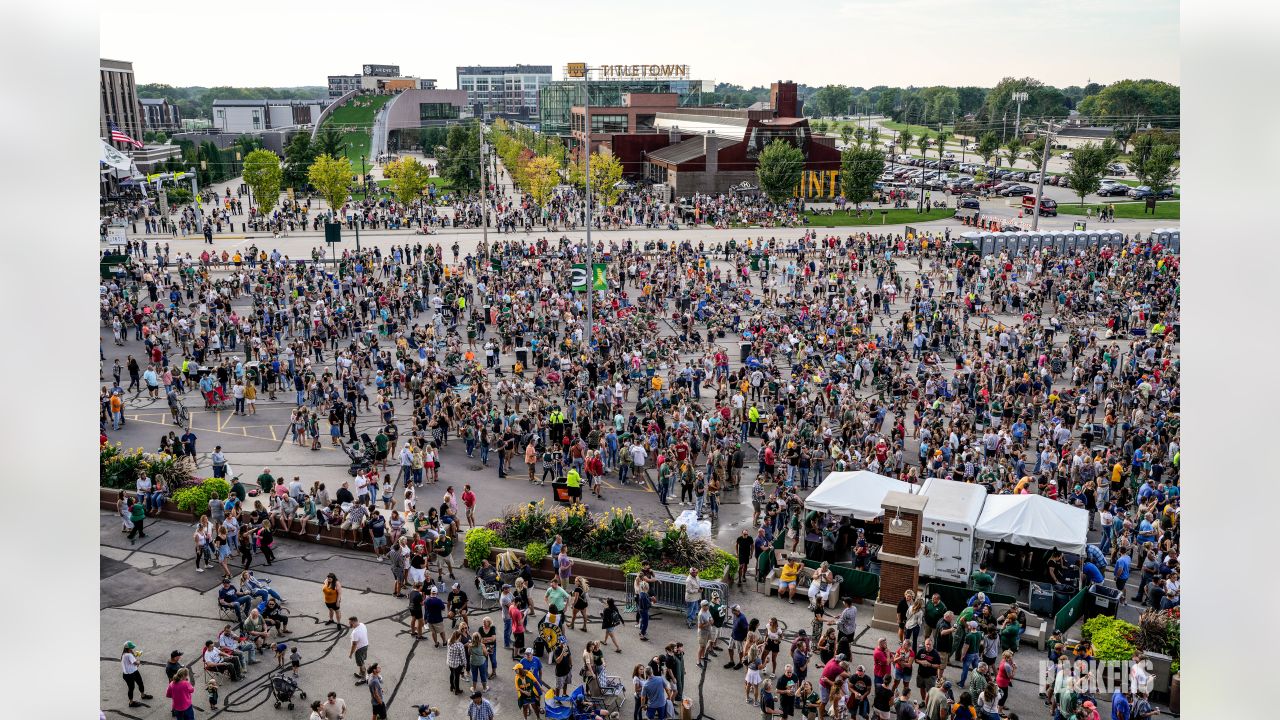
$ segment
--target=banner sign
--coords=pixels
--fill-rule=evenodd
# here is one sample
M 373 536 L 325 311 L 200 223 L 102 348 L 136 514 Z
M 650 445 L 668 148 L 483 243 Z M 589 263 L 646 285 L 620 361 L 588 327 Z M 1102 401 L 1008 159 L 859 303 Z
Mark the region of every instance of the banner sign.
M 130 158 L 106 142 L 102 142 L 102 153 L 100 161 L 104 164 L 117 169 L 124 170 L 129 170 L 132 162 Z
M 570 271 L 571 286 L 574 292 L 586 292 L 587 270 L 584 262 L 573 266 Z M 606 263 L 593 263 L 593 290 L 608 290 L 608 285 Z

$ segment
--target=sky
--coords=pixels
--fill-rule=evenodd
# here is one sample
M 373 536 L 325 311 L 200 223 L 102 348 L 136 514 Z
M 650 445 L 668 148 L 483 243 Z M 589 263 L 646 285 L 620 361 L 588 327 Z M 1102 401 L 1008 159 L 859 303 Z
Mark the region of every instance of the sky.
M 754 86 L 785 79 L 811 85 L 888 86 L 973 85 L 991 87 L 1007 76 L 1030 77 L 1058 87 L 1141 77 L 1179 83 L 1178 0 L 1070 0 L 812 0 L 806 4 L 760 0 L 647 0 L 643 2 L 492 1 L 444 4 L 393 0 L 367 4 L 326 0 L 257 1 L 223 0 L 213 5 L 114 0 L 101 16 L 101 57 L 133 61 L 137 83 L 215 86 L 323 86 L 329 74 L 357 74 L 364 63 L 400 65 L 403 74 L 437 79 L 439 88 L 456 88 L 456 65 L 550 64 L 560 80 L 565 63 L 612 64 L 688 64 L 694 79 Z

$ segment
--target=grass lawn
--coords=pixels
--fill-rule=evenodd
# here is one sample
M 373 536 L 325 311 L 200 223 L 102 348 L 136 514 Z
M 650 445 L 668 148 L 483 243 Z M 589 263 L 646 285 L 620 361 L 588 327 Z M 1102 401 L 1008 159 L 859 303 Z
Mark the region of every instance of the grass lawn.
M 890 209 L 883 215 L 879 208 L 871 206 L 872 211 L 869 216 L 864 208 L 863 217 L 852 217 L 848 211 L 838 211 L 833 215 L 817 215 L 806 213 L 810 226 L 832 228 L 836 227 L 910 224 L 951 218 L 956 213 L 954 208 L 938 209 L 931 209 L 919 214 L 913 209 Z
M 338 108 L 325 120 L 324 127 L 332 127 L 345 132 L 346 156 L 351 162 L 354 169 L 359 173 L 361 156 L 369 157 L 371 138 L 371 130 L 377 111 L 394 97 L 392 96 L 376 95 L 372 96 L 357 96 Z
M 1145 211 L 1145 202 L 1114 202 L 1115 218 L 1136 219 L 1180 220 L 1180 202 L 1176 201 L 1162 200 L 1157 202 L 1154 215 Z M 1060 203 L 1058 207 L 1059 214 L 1084 216 L 1086 209 L 1092 209 L 1095 218 L 1102 204 L 1087 204 L 1082 206 L 1077 203 Z

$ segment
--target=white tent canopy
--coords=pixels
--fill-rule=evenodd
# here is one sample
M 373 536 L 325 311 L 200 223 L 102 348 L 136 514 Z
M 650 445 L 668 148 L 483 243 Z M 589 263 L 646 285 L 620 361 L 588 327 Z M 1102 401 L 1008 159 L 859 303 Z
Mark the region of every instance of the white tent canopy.
M 1045 549 L 1058 549 L 1069 553 L 1084 554 L 1087 542 L 1088 512 L 1039 495 L 989 495 L 976 525 L 975 536 L 984 540 L 1005 542 L 1016 545 L 1025 545 Z
M 887 493 L 893 491 L 911 494 L 916 487 L 908 483 L 864 470 L 853 472 L 832 472 L 823 481 L 805 500 L 805 506 L 810 510 L 831 513 L 838 516 L 846 516 L 865 521 L 875 520 L 883 515 L 882 503 Z

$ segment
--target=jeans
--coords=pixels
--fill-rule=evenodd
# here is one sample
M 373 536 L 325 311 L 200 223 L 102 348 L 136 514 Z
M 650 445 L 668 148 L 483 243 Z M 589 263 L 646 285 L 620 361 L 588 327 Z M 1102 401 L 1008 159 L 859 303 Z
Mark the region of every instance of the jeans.
M 979 653 L 969 653 L 963 656 L 962 667 L 962 672 L 959 683 L 964 688 L 969 672 L 979 665 Z
M 512 626 L 510 616 L 504 613 L 503 644 L 503 648 L 511 648 L 512 634 L 511 630 Z
M 658 492 L 660 501 L 665 506 L 668 502 L 668 498 L 670 490 L 669 481 L 665 480 L 659 484 L 659 488 Z
M 646 636 L 650 618 L 649 615 L 649 611 L 646 609 L 638 611 L 639 632 L 641 636 Z
M 486 663 L 479 666 L 471 666 L 470 671 L 472 684 L 481 683 L 479 684 L 487 685 L 488 677 L 488 671 L 489 667 Z
M 278 592 L 270 588 L 256 588 L 249 593 L 253 596 L 260 598 L 265 601 L 272 597 L 278 601 L 276 602 L 283 602 L 283 599 Z
M 700 608 L 700 600 L 686 602 L 687 623 L 690 627 L 694 627 L 696 616 Z
M 619 480 L 620 484 L 626 484 L 631 464 L 630 462 L 624 462 L 619 465 Z

